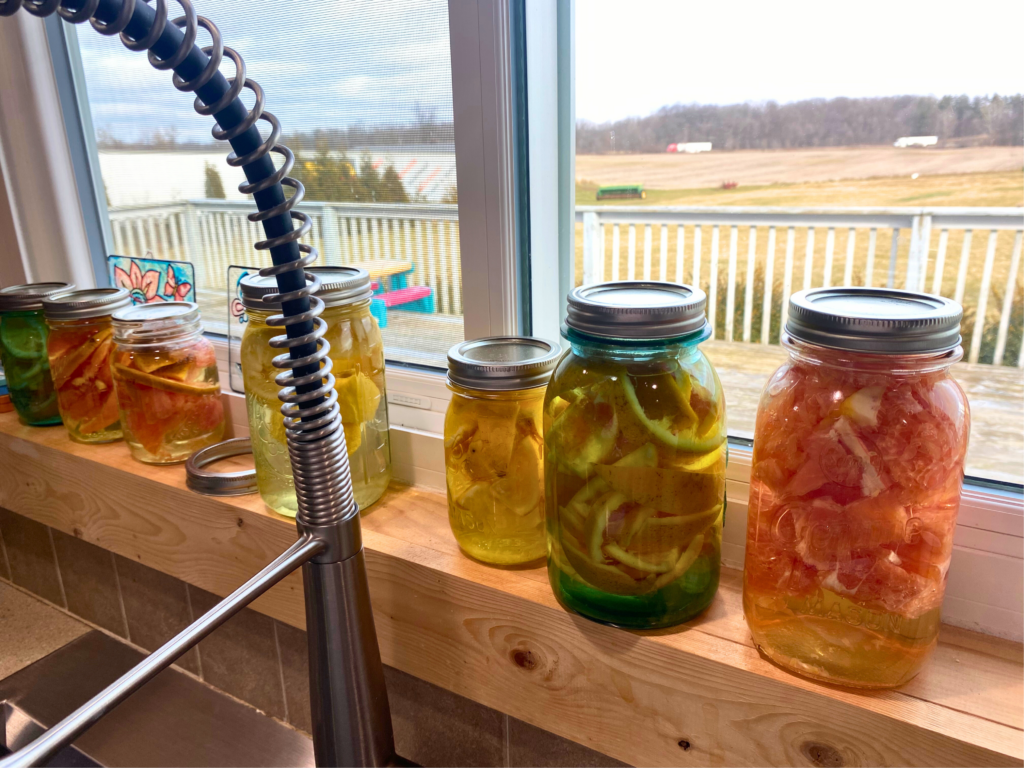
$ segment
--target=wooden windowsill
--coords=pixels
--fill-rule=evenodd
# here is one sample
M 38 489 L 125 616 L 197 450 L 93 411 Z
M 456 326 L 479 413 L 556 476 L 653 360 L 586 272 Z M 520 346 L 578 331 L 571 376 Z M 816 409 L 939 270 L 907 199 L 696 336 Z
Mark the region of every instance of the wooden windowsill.
M 922 674 L 898 691 L 864 693 L 817 684 L 789 674 L 761 658 L 753 647 L 742 616 L 739 572 L 726 570 L 714 605 L 698 619 L 666 632 L 629 632 L 601 626 L 568 613 L 557 604 L 542 567 L 510 570 L 487 567 L 462 555 L 449 532 L 443 495 L 396 486 L 363 517 L 363 533 L 378 635 L 386 664 L 634 765 L 1024 765 L 1024 669 L 1021 645 L 944 626 L 939 648 Z M 38 429 L 21 426 L 13 414 L 0 414 L 0 506 L 224 596 L 294 541 L 295 523 L 266 510 L 258 496 L 213 499 L 186 490 L 183 467 L 150 467 L 131 460 L 123 443 L 89 447 L 70 442 L 61 428 Z M 253 604 L 257 610 L 299 628 L 305 627 L 301 579 L 296 573 Z

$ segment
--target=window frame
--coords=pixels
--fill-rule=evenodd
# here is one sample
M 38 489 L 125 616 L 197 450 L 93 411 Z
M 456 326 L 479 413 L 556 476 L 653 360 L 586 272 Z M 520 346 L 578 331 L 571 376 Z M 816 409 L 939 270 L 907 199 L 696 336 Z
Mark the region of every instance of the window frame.
M 575 155 L 573 0 L 481 0 L 449 3 L 455 109 L 457 172 L 466 338 L 532 329 L 533 334 L 557 340 L 567 293 L 573 282 Z M 19 259 L 5 259 L 0 271 L 3 284 L 43 279 L 71 280 L 84 288 L 105 280 L 105 256 L 109 235 L 95 155 L 89 155 L 91 128 L 81 83 L 81 64 L 69 50 L 67 26 L 53 17 L 44 21 L 22 12 L 0 25 L 0 166 L 5 186 L 0 201 L 0 230 L 11 229 Z M 949 623 L 1020 641 L 1024 582 L 1024 496 L 1019 488 L 978 484 L 967 481 L 954 541 L 954 560 L 943 617 Z M 396 478 L 443 491 L 442 423 L 449 396 L 441 372 L 388 363 L 387 380 Z M 742 567 L 751 448 L 731 440 L 728 491 L 731 502 L 722 544 L 726 565 Z M 515 141 L 512 3 L 522 3 L 528 121 L 525 140 Z M 528 196 L 516 191 L 517 151 L 527 153 Z M 240 395 L 225 394 L 237 430 L 245 430 L 244 404 Z M 524 215 L 528 217 L 529 247 L 516 246 Z M 531 256 L 526 286 L 521 254 Z M 226 366 L 226 343 L 217 346 Z

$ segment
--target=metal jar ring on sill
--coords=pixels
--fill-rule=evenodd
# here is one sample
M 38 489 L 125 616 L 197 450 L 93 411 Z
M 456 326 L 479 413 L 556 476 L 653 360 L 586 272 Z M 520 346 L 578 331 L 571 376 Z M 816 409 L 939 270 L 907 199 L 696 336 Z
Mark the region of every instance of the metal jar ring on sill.
M 230 496 L 250 494 L 258 491 L 255 469 L 226 472 L 214 472 L 203 468 L 216 461 L 234 456 L 253 453 L 250 437 L 229 439 L 198 450 L 189 457 L 186 463 L 186 484 L 189 489 L 200 494 L 214 496 Z

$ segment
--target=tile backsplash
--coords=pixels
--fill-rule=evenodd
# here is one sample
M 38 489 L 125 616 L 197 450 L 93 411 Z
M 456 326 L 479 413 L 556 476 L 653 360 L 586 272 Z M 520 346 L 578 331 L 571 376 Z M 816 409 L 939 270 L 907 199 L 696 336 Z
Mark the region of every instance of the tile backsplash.
M 212 607 L 220 598 L 161 572 L 14 513 L 0 507 L 0 577 L 145 650 L 152 651 Z M 390 667 L 384 667 L 398 754 L 423 766 L 622 766 L 618 761 Z M 243 610 L 177 661 L 175 665 L 217 688 L 302 731 L 311 731 L 306 633 L 248 608 Z

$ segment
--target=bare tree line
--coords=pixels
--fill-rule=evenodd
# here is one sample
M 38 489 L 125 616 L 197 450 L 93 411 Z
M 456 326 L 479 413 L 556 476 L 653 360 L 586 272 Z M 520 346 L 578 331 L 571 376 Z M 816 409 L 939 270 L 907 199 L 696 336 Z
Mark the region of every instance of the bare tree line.
M 946 145 L 1024 145 L 1024 95 L 970 97 L 966 95 L 812 99 L 783 104 L 773 102 L 724 105 L 678 104 L 664 107 L 648 116 L 598 124 L 580 120 L 576 129 L 576 150 L 582 154 L 664 152 L 669 143 L 710 140 L 716 149 L 776 149 L 862 145 L 889 145 L 902 136 L 935 135 Z

